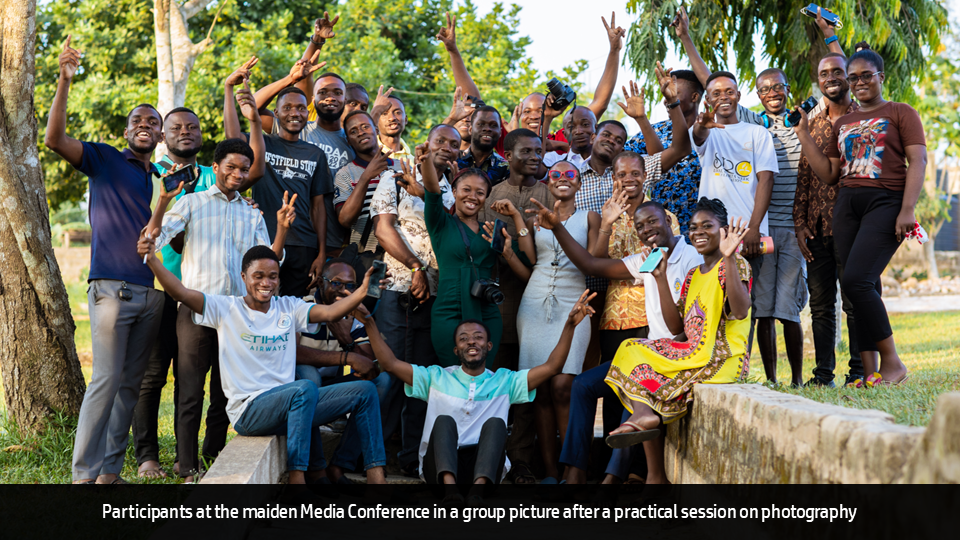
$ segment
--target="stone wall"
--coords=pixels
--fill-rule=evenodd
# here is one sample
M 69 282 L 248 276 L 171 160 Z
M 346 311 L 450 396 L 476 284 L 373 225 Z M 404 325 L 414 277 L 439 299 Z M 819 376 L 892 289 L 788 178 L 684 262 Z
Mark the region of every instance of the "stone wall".
M 666 463 L 669 479 L 677 483 L 960 483 L 960 393 L 943 394 L 928 429 L 896 425 L 889 414 L 871 410 L 860 410 L 819 403 L 800 397 L 773 391 L 758 385 L 696 385 L 692 410 L 688 416 L 669 426 L 667 434 Z

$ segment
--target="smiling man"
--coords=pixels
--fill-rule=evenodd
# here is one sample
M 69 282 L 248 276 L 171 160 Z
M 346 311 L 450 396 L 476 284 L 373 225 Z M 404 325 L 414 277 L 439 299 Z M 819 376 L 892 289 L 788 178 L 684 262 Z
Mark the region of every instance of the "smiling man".
M 391 95 L 387 99 L 389 104 L 382 113 L 376 107 L 372 114 L 376 122 L 379 134 L 378 139 L 381 150 L 385 152 L 390 151 L 396 159 L 414 159 L 409 145 L 401 138 L 407 123 L 407 118 L 404 104 L 400 98 Z
M 495 151 L 501 136 L 501 118 L 497 109 L 491 106 L 481 106 L 471 116 L 470 139 L 470 147 L 463 152 L 457 161 L 459 169 L 478 168 L 486 172 L 494 186 L 502 182 L 510 175 L 510 167 L 506 160 Z

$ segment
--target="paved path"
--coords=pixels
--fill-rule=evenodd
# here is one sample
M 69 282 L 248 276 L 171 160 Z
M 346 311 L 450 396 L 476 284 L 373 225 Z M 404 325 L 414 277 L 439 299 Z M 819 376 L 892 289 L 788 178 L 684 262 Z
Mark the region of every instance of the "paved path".
M 896 313 L 909 312 L 928 312 L 960 310 L 960 295 L 940 295 L 936 296 L 923 296 L 883 297 L 884 303 L 888 312 Z

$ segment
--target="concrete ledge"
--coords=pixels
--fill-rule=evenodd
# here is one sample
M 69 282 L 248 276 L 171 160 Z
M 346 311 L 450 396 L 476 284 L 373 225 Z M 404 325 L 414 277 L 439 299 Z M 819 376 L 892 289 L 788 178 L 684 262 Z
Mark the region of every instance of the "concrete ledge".
M 702 385 L 695 386 L 692 410 L 688 416 L 668 427 L 665 459 L 670 480 L 676 483 L 875 483 L 960 482 L 960 393 L 945 394 L 940 399 L 929 429 L 896 425 L 891 416 L 880 411 L 850 409 L 773 391 L 758 385 Z
M 272 436 L 246 437 L 238 435 L 231 440 L 220 454 L 210 469 L 201 480 L 201 484 L 276 484 L 286 469 L 287 455 L 285 437 Z

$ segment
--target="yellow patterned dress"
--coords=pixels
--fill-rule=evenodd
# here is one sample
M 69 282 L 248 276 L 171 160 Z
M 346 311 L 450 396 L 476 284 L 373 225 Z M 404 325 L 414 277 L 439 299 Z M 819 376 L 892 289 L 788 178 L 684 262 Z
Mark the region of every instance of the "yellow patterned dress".
M 750 315 L 741 320 L 728 319 L 724 312 L 726 301 L 724 264 L 722 260 L 703 275 L 699 267 L 692 269 L 685 280 L 678 305 L 683 307 L 686 342 L 677 342 L 670 339 L 647 340 L 643 339 L 630 339 L 622 342 L 604 381 L 614 390 L 625 407 L 633 413 L 632 400 L 645 403 L 661 416 L 665 425 L 685 415 L 692 397 L 692 386 L 698 383 L 716 384 L 739 382 L 745 380 L 749 370 L 749 352 L 746 348 L 750 326 Z M 750 265 L 738 254 L 736 258 L 741 279 L 752 286 Z

